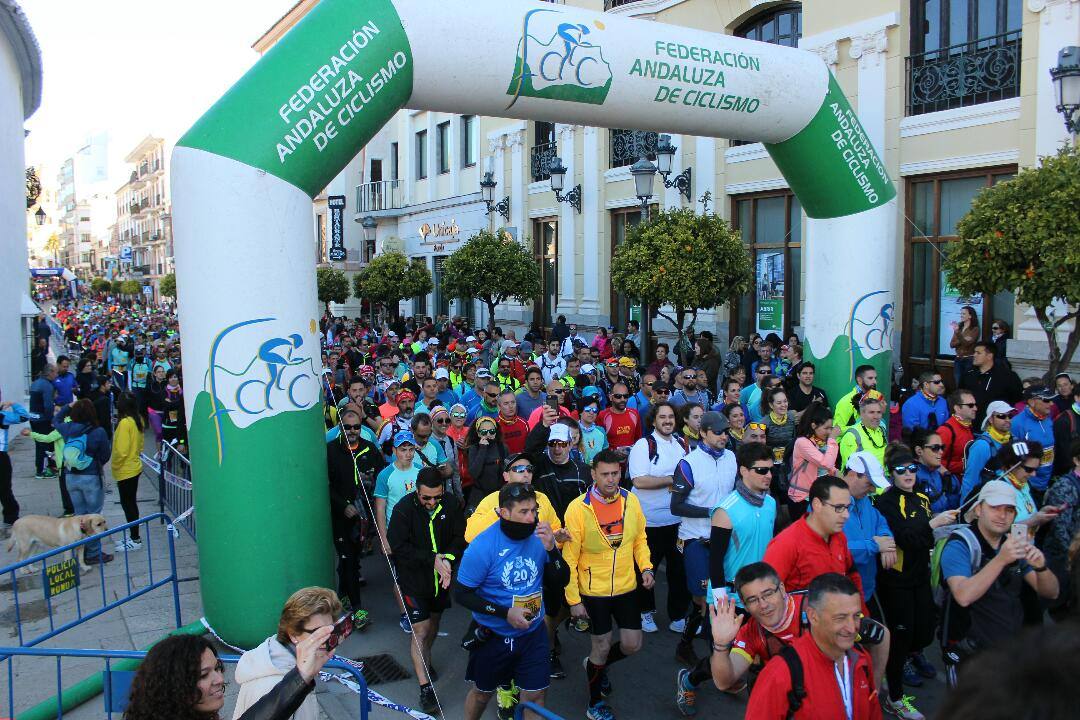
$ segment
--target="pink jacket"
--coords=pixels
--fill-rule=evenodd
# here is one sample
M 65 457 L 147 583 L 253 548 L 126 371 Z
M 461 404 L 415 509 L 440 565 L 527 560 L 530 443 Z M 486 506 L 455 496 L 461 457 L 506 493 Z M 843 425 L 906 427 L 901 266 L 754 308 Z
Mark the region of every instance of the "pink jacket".
M 788 496 L 794 503 L 806 500 L 811 485 L 821 475 L 836 475 L 835 463 L 839 450 L 838 442 L 830 437 L 823 452 L 810 438 L 800 437 L 794 443 L 792 470 L 789 480 Z

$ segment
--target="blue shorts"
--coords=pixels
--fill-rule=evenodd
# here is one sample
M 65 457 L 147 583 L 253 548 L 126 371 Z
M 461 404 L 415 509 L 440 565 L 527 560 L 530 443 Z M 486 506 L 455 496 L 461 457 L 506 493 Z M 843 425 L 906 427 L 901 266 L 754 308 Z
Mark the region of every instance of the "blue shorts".
M 710 546 L 708 542 L 697 539 L 685 541 L 683 548 L 684 563 L 688 589 L 693 597 L 705 597 L 709 583 L 710 575 Z
M 470 654 L 465 676 L 466 680 L 473 683 L 478 691 L 486 693 L 494 692 L 498 686 L 508 685 L 512 679 L 518 687 L 527 691 L 545 690 L 550 685 L 550 653 L 546 628 L 543 622 L 538 622 L 534 629 L 519 637 L 506 637 L 495 634 Z

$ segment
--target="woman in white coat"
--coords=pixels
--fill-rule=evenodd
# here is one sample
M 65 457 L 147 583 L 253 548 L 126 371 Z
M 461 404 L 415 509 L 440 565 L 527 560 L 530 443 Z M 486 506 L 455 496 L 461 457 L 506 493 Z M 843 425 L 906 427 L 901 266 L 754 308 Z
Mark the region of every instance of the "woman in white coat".
M 297 591 L 289 598 L 282 609 L 277 632 L 255 648 L 244 653 L 237 664 L 234 678 L 240 688 L 233 716 L 235 720 L 280 682 L 283 676 L 296 666 L 295 646 L 312 632 L 326 625 L 332 625 L 342 613 L 342 605 L 333 591 L 318 587 L 308 587 Z M 293 720 L 318 720 L 318 705 L 313 693 L 303 703 L 293 716 Z

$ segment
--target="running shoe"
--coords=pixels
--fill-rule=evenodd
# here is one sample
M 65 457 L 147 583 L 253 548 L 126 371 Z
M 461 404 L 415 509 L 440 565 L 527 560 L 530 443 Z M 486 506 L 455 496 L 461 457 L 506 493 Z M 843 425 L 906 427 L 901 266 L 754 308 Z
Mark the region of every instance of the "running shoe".
M 643 612 L 641 615 L 641 628 L 644 633 L 655 633 L 658 629 L 655 622 L 654 612 Z
M 686 623 L 685 618 L 681 619 L 675 620 L 669 624 L 669 631 L 680 634 L 684 632 Z
M 117 552 L 134 551 L 142 549 L 142 543 L 129 537 L 115 544 L 115 551 Z
M 615 716 L 609 705 L 605 702 L 601 701 L 595 705 L 589 707 L 586 713 L 587 720 L 615 720 Z
M 561 660 L 558 653 L 553 650 L 550 655 L 550 670 L 549 677 L 555 679 L 563 679 L 566 677 L 566 673 L 561 663 Z
M 399 625 L 404 633 L 408 634 L 412 634 L 412 629 L 411 624 L 406 613 L 401 613 L 399 620 Z
M 919 675 L 927 679 L 934 679 L 937 675 L 937 670 L 929 661 L 923 652 L 919 652 L 911 655 L 909 660 Z
M 903 672 L 903 681 L 906 686 L 915 687 L 921 687 L 925 681 L 916 668 L 910 656 L 904 663 Z
M 40 476 L 40 479 L 53 479 L 57 477 L 57 473 L 51 469 L 45 469 Z
M 886 697 L 883 703 L 884 710 L 893 715 L 904 720 L 925 720 L 925 716 L 914 707 L 912 703 L 915 697 L 906 695 L 900 699 L 895 701 Z
M 439 715 L 439 704 L 433 688 L 430 684 L 420 688 L 420 704 L 422 712 L 432 715 Z
M 677 689 L 676 704 L 679 711 L 683 716 L 695 716 L 697 711 L 696 704 L 696 691 L 691 688 L 689 680 L 690 671 L 684 668 L 677 671 Z
M 497 711 L 497 717 L 501 720 L 513 720 L 516 707 L 519 700 L 519 690 L 512 681 L 509 686 L 499 686 L 496 691 Z

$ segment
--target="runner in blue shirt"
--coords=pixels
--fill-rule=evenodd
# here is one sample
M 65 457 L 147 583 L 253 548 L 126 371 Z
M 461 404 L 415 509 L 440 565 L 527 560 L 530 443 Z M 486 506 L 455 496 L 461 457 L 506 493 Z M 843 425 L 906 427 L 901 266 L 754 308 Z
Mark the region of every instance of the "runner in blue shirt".
M 413 463 L 417 443 L 412 433 L 408 431 L 399 431 L 394 435 L 393 442 L 394 461 L 380 472 L 377 477 L 374 491 L 376 520 L 379 538 L 387 555 L 391 555 L 387 540 L 387 526 L 396 504 L 404 497 L 415 490 L 417 477 L 419 470 Z

